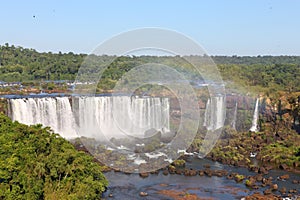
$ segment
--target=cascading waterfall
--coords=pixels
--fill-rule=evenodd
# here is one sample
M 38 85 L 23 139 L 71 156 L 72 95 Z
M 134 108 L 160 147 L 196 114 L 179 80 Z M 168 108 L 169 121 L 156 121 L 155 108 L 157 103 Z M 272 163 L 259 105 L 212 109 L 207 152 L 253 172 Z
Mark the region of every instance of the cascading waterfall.
M 213 130 L 213 131 L 223 127 L 224 125 L 226 112 L 226 108 L 225 97 L 219 96 L 218 97 L 214 97 L 210 98 L 207 102 L 205 113 L 204 126 L 206 126 L 207 130 Z
M 144 136 L 144 132 L 152 128 L 165 132 L 169 132 L 169 102 L 167 98 L 139 98 L 123 96 L 112 97 L 72 97 L 72 108 L 68 97 L 58 97 L 11 99 L 9 100 L 10 106 L 10 117 L 14 120 L 30 125 L 39 123 L 45 126 L 49 126 L 63 137 L 68 138 L 72 138 L 80 136 L 92 137 L 101 140 L 104 136 L 108 139 L 115 137 L 137 136 L 140 137 Z
M 56 132 L 60 133 L 62 137 L 71 138 L 76 136 L 74 119 L 70 103 L 67 97 L 57 97 L 55 98 L 38 98 L 10 99 L 10 104 L 11 110 L 10 117 L 14 120 L 28 125 L 39 124 L 43 124 L 44 126 L 48 126 L 52 128 Z
M 257 124 L 258 122 L 259 112 L 258 108 L 259 104 L 259 98 L 257 98 L 255 106 L 255 108 L 253 116 L 252 125 L 250 129 L 250 131 L 254 132 L 258 132 L 258 124 Z
M 205 115 L 203 126 L 207 126 L 205 127 L 209 126 L 209 122 L 210 114 L 209 116 L 210 112 L 210 99 L 208 99 L 206 104 Z
M 166 132 L 169 130 L 169 103 L 167 98 L 139 98 L 123 96 L 121 97 L 83 97 L 75 99 L 75 102 L 78 106 L 78 115 L 77 113 L 79 128 L 79 133 L 83 133 L 84 136 L 89 136 L 94 138 L 105 137 L 109 139 L 113 137 L 117 138 L 121 137 L 132 136 L 143 137 L 145 132 L 146 131 L 152 128 Z
M 236 102 L 234 111 L 232 123 L 231 122 L 231 127 L 236 130 L 236 124 L 237 116 L 237 112 L 238 106 L 237 108 L 238 104 L 237 102 Z

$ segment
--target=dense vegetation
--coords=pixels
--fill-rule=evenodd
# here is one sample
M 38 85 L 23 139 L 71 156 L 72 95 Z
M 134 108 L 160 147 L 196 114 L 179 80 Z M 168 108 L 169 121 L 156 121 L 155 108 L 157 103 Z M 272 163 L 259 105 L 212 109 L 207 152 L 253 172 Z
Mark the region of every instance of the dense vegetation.
M 107 186 L 107 181 L 101 172 L 101 168 L 98 164 L 94 162 L 92 157 L 81 151 L 76 151 L 72 144 L 49 130 L 49 128 L 41 128 L 41 125 L 29 126 L 24 125 L 17 122 L 13 122 L 7 117 L 0 113 L 0 199 L 51 199 L 55 200 L 60 199 L 99 199 Z
M 228 86 L 235 88 L 243 88 L 248 91 L 253 90 L 260 92 L 269 93 L 280 90 L 291 92 L 300 91 L 300 56 L 263 56 L 251 57 L 247 56 L 243 57 L 235 56 L 213 56 L 212 58 L 215 62 Z M 0 81 L 5 81 L 9 82 L 16 81 L 26 82 L 30 81 L 51 80 L 75 80 L 79 68 L 82 64 L 87 55 L 83 54 L 65 53 L 40 53 L 33 49 L 28 49 L 20 47 L 5 45 L 0 46 Z M 120 57 L 114 60 L 104 72 L 98 87 L 101 90 L 109 90 L 113 88 L 118 80 L 127 72 L 134 67 L 149 62 L 160 63 L 172 66 L 181 65 L 187 68 L 189 64 L 179 57 L 172 58 L 166 57 L 140 56 L 142 57 Z M 107 56 L 101 56 L 95 64 L 91 67 L 87 69 L 96 72 L 100 65 L 104 65 L 110 62 L 115 57 Z

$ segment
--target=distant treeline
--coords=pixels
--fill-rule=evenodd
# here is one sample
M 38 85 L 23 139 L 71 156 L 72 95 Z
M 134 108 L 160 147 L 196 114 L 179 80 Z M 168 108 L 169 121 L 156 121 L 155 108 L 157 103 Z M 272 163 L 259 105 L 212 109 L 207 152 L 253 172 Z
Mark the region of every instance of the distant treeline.
M 212 56 L 212 58 L 217 65 L 221 73 L 223 79 L 228 82 L 245 87 L 253 87 L 264 90 L 282 90 L 294 92 L 300 90 L 300 56 L 258 56 L 254 57 L 248 56 Z M 71 52 L 67 53 L 44 53 L 40 53 L 33 49 L 29 49 L 21 47 L 17 47 L 13 45 L 5 44 L 0 47 L 0 81 L 11 82 L 21 82 L 47 80 L 75 80 L 78 70 L 86 58 L 87 54 L 75 54 Z M 185 67 L 190 66 L 179 57 L 172 58 L 168 57 L 142 56 L 140 57 L 127 57 L 117 57 L 114 61 L 105 71 L 98 87 L 104 89 L 109 89 L 113 88 L 115 84 L 122 76 L 125 73 L 136 66 L 146 63 L 150 61 L 156 63 L 162 63 L 166 65 L 173 65 L 175 58 L 176 64 Z M 101 56 L 102 64 L 115 57 L 109 56 Z M 97 63 L 93 68 L 97 69 Z

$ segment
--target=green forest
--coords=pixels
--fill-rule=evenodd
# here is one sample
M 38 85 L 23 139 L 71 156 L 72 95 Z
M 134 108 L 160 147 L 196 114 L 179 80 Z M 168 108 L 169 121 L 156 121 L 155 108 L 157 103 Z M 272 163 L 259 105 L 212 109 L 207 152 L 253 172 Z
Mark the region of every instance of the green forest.
M 57 134 L 52 132 L 49 128 L 42 128 L 42 125 L 27 126 L 17 122 L 13 122 L 6 116 L 0 113 L 0 199 L 9 199 L 13 200 L 22 199 L 47 199 L 51 200 L 64 199 L 100 199 L 102 194 L 105 190 L 108 183 L 101 171 L 102 169 L 100 165 L 93 161 L 93 157 L 88 155 L 82 151 L 77 151 L 72 144 L 61 137 Z
M 216 64 L 222 76 L 223 80 L 227 83 L 228 87 L 239 88 L 243 88 L 247 90 L 253 89 L 259 92 L 264 92 L 271 93 L 275 91 L 279 91 L 296 92 L 300 90 L 300 56 L 256 56 L 252 57 L 248 56 L 213 56 L 211 57 Z M 26 84 L 39 81 L 56 80 L 67 80 L 72 81 L 76 79 L 78 69 L 84 64 L 89 62 L 84 62 L 87 54 L 75 54 L 71 52 L 67 53 L 38 52 L 33 49 L 29 49 L 7 44 L 0 46 L 0 81 L 9 82 L 22 82 Z M 97 56 L 98 62 L 93 64 L 88 69 L 96 73 L 98 68 L 104 65 L 109 65 L 103 73 L 97 88 L 101 90 L 109 90 L 114 88 L 116 82 L 127 72 L 131 69 L 139 65 L 150 62 L 156 63 L 160 63 L 171 66 L 173 65 L 179 71 L 178 65 L 183 65 L 179 67 L 187 67 L 190 65 L 183 58 L 162 56 L 161 57 L 149 56 L 132 57 L 128 56 L 124 57 L 103 56 Z M 109 64 L 112 59 L 113 62 Z

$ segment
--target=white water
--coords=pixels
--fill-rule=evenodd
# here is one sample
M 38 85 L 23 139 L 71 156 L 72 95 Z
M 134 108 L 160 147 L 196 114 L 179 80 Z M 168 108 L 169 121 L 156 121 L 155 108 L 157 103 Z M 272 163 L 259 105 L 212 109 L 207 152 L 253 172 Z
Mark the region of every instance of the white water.
M 42 124 L 45 126 L 50 126 L 52 130 L 61 134 L 62 137 L 69 138 L 76 136 L 74 119 L 71 107 L 68 98 L 64 97 L 58 97 L 54 98 L 39 98 L 17 99 L 11 99 L 10 102 L 11 110 L 10 117 L 14 120 L 29 125 L 38 124 Z
M 145 132 L 146 131 L 152 128 L 166 132 L 169 130 L 169 106 L 168 99 L 154 98 L 138 98 L 124 96 L 120 97 L 84 97 L 75 99 L 78 103 L 78 115 L 79 133 L 84 133 L 81 135 L 100 139 L 105 136 L 108 140 L 113 137 L 117 138 L 121 137 L 134 136 L 143 137 Z
M 224 126 L 226 111 L 226 106 L 225 97 L 213 97 L 210 99 L 208 99 L 205 112 L 204 127 L 205 125 L 208 130 L 216 130 Z
M 165 98 L 135 98 L 124 96 L 120 97 L 83 97 L 73 98 L 72 107 L 68 97 L 58 97 L 15 99 L 10 99 L 10 104 L 11 110 L 10 117 L 14 120 L 30 125 L 39 123 L 45 126 L 49 126 L 63 137 L 68 138 L 72 138 L 80 136 L 93 137 L 100 140 L 105 138 L 110 139 L 113 137 L 139 136 L 138 137 L 144 136 L 144 132 L 152 128 L 165 132 L 169 131 L 169 101 Z
M 259 98 L 257 98 L 254 112 L 253 116 L 252 125 L 250 129 L 250 131 L 254 132 L 258 132 L 258 123 L 257 125 L 258 121 L 259 111 L 258 112 Z
M 232 128 L 236 130 L 236 126 L 237 114 L 237 105 L 238 105 L 236 101 L 235 108 L 233 118 L 231 125 Z

